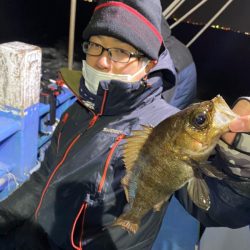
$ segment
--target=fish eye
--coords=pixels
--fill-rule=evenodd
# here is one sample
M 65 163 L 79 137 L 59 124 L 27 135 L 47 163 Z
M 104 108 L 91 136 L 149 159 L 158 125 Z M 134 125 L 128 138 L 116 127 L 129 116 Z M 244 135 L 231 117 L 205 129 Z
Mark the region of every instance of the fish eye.
M 191 123 L 195 128 L 199 129 L 203 129 L 207 127 L 208 123 L 208 117 L 206 112 L 199 112 L 194 114 L 191 120 Z

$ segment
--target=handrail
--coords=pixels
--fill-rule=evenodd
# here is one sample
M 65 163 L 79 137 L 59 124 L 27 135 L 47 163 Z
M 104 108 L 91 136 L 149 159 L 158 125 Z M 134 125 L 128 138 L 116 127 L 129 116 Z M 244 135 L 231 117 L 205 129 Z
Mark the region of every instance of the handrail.
M 171 29 L 175 27 L 176 26 L 185 19 L 199 8 L 205 3 L 209 0 L 203 0 L 195 6 L 184 15 L 175 22 L 170 26 Z
M 70 20 L 69 33 L 69 37 L 68 54 L 68 69 L 72 70 L 73 68 L 74 47 L 75 35 L 75 28 L 76 10 L 77 0 L 71 0 L 70 15 Z M 82 1 L 89 2 L 96 2 L 96 0 L 84 0 Z
M 170 11 L 172 11 L 172 9 L 182 0 L 175 0 L 163 11 L 163 15 L 164 17 L 167 16 Z
M 206 24 L 190 41 L 186 46 L 188 47 L 203 33 L 213 22 L 229 5 L 234 1 L 232 0 L 230 0 L 223 5 L 221 9 L 219 9 L 219 10 Z
M 177 4 L 165 17 L 167 20 L 181 5 L 187 0 L 183 0 Z

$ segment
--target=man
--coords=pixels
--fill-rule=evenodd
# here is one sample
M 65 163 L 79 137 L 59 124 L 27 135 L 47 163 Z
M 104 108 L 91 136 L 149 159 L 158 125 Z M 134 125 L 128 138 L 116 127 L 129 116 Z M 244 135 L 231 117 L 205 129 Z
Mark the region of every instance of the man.
M 163 89 L 172 85 L 174 80 L 173 65 L 167 52 L 163 52 L 163 41 L 160 30 L 161 20 L 161 6 L 159 0 L 147 0 L 107 1 L 99 1 L 90 22 L 83 32 L 83 49 L 86 54 L 86 61 L 83 61 L 83 76 L 80 80 L 80 88 L 78 94 L 75 87 L 79 73 L 62 71 L 62 77 L 69 86 L 75 93 L 79 100 L 65 112 L 55 132 L 41 168 L 31 176 L 30 180 L 0 204 L 0 235 L 8 234 L 1 239 L 7 244 L 15 244 L 7 249 L 59 249 L 63 250 L 78 249 L 90 250 L 107 249 L 128 249 L 132 250 L 151 249 L 154 240 L 159 229 L 166 205 L 159 213 L 150 212 L 145 216 L 137 233 L 133 235 L 119 227 L 110 227 L 114 221 L 126 208 L 126 200 L 124 190 L 120 182 L 125 170 L 122 158 L 122 145 L 124 136 L 130 135 L 133 130 L 140 129 L 142 124 L 150 124 L 155 125 L 178 110 L 165 102 L 160 96 Z M 241 226 L 249 223 L 249 191 L 244 194 L 237 192 L 242 189 L 237 185 L 227 191 L 228 198 L 237 200 L 237 205 L 220 201 L 220 207 L 213 207 L 209 214 L 197 209 L 188 199 L 184 189 L 180 194 L 180 199 L 184 201 L 185 206 L 203 222 L 210 225 Z M 222 182 L 218 183 L 208 178 L 207 182 L 212 194 L 218 195 L 211 201 L 215 203 L 226 193 L 217 191 L 217 187 L 228 184 Z M 218 153 L 217 160 L 223 162 L 227 168 L 227 160 L 222 161 Z M 232 183 L 239 182 L 238 177 L 232 177 Z M 249 124 L 245 124 L 244 131 L 250 131 Z M 165 59 L 157 62 L 160 53 Z M 250 186 L 248 180 L 244 179 L 245 186 Z M 241 213 L 241 217 L 235 218 L 237 213 Z

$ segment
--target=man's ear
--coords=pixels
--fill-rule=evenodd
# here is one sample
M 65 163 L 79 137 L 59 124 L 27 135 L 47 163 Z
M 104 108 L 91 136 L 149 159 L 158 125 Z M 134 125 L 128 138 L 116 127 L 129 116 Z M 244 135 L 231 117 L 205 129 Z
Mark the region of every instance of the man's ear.
M 156 66 L 154 65 L 156 65 L 158 61 L 156 60 L 150 60 L 146 67 L 146 71 L 148 74 L 150 70 L 154 67 Z

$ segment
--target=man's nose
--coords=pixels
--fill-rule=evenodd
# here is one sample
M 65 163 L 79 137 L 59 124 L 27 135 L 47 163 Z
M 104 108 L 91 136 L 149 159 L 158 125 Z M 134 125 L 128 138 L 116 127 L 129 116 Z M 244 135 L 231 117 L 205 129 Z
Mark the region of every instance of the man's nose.
M 109 69 L 111 64 L 111 60 L 109 54 L 110 53 L 106 50 L 103 50 L 102 54 L 98 57 L 98 62 L 97 60 L 98 66 L 99 68 L 104 69 Z

